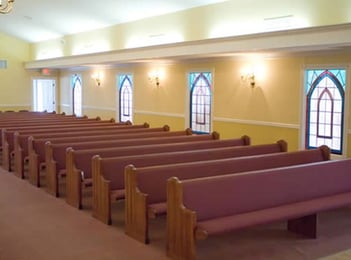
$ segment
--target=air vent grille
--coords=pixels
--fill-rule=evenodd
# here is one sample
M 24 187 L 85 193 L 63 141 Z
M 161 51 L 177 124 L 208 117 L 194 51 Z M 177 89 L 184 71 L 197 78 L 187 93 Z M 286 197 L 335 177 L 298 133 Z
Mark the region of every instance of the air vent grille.
M 0 58 L 0 69 L 7 69 L 7 60 L 1 60 Z

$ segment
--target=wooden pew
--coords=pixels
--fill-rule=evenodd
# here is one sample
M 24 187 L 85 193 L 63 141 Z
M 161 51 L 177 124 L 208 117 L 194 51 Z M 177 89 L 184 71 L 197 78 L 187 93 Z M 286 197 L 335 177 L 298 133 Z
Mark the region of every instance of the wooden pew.
M 224 140 L 218 140 L 218 133 L 214 132 L 214 133 L 201 136 L 209 138 L 207 140 L 191 142 L 164 144 L 156 144 L 135 146 L 131 146 L 115 148 L 91 149 L 74 151 L 73 149 L 67 149 L 66 162 L 66 171 L 67 175 L 66 180 L 66 201 L 71 205 L 78 208 L 82 208 L 82 186 L 87 185 L 91 185 L 92 177 L 91 161 L 93 156 L 98 155 L 102 157 L 107 157 L 124 156 L 141 154 L 158 153 L 174 151 L 183 151 L 197 149 L 204 149 L 212 147 L 234 146 L 239 145 L 247 145 L 251 142 L 248 136 L 244 136 L 240 138 Z
M 27 131 L 23 131 L 17 134 L 19 136 L 24 136 L 25 139 L 30 136 L 34 136 L 38 138 L 50 138 L 64 136 L 98 135 L 102 133 L 105 134 L 117 132 L 121 133 L 122 131 L 126 132 L 137 131 L 165 131 L 164 127 L 150 128 L 148 124 L 146 123 L 139 125 L 125 125 L 116 127 L 108 128 L 101 127 L 96 128 L 84 127 L 84 125 L 76 128 L 58 128 L 54 131 L 53 129 L 49 130 L 39 131 L 33 131 L 31 130 Z M 17 132 L 7 132 L 3 128 L 3 155 L 3 166 L 6 170 L 11 171 L 11 159 L 14 155 L 15 151 L 14 150 L 15 140 L 15 136 Z M 19 144 L 21 141 L 16 142 Z
M 0 123 L 0 131 L 4 128 L 7 129 L 11 128 L 13 130 L 21 129 L 22 130 L 34 128 L 45 128 L 60 125 L 88 123 L 112 123 L 116 121 L 113 119 L 107 120 L 103 120 L 99 117 L 94 118 L 82 117 L 67 116 L 55 114 L 44 114 L 40 116 L 31 116 L 31 113 L 23 113 L 22 112 L 23 116 L 9 119 L 1 118 Z M 0 140 L 2 147 L 2 137 Z
M 269 144 L 238 146 L 234 146 L 206 149 L 183 151 L 177 152 L 157 153 L 117 157 L 103 158 L 98 155 L 94 156 L 92 163 L 93 189 L 93 201 L 92 206 L 93 210 L 92 214 L 96 218 L 107 224 L 111 224 L 111 202 L 124 199 L 125 195 L 124 182 L 124 167 L 130 164 L 139 167 L 169 164 L 173 163 L 188 162 L 211 160 L 247 156 L 261 154 L 265 154 L 283 152 L 287 152 L 287 143 L 282 140 L 275 143 Z
M 131 146 L 151 144 L 172 143 L 207 140 L 206 136 L 192 134 L 192 130 L 189 128 L 184 131 L 154 132 L 151 136 L 151 133 L 141 134 L 133 134 L 117 135 L 112 138 L 101 138 L 94 140 L 87 139 L 83 142 L 68 142 L 60 143 L 62 142 L 53 143 L 50 141 L 45 141 L 45 164 L 47 167 L 47 176 L 60 176 L 65 175 L 66 163 L 66 152 L 67 148 L 71 148 L 75 150 L 98 149 L 102 148 Z
M 54 127 L 58 124 L 72 124 L 93 123 L 99 123 L 103 124 L 104 123 L 109 124 L 113 123 L 118 124 L 132 124 L 129 122 L 120 122 L 116 123 L 114 119 L 102 120 L 98 117 L 94 118 L 79 118 L 69 117 L 65 118 L 51 117 L 47 118 L 28 118 L 12 120 L 5 120 L 0 122 L 0 128 L 8 128 L 16 130 L 19 129 L 24 129 L 22 130 L 34 128 L 37 126 L 37 128 L 45 128 Z
M 50 131 L 58 131 L 55 129 L 66 129 L 71 128 L 73 132 L 74 130 L 80 127 L 102 128 L 106 127 L 107 129 L 115 127 L 128 127 L 126 128 L 132 127 L 132 128 L 136 127 L 130 124 L 121 123 L 117 123 L 110 121 L 88 121 L 84 120 L 64 121 L 58 121 L 54 120 L 56 121 L 38 123 L 35 125 L 24 126 L 18 127 L 2 127 L 1 130 L 5 132 L 5 137 L 7 141 L 11 140 L 13 135 L 15 132 L 24 133 L 44 133 Z M 139 125 L 139 127 L 143 127 L 143 125 Z
M 328 160 L 330 159 L 330 149 L 326 146 L 321 146 L 320 148 L 312 150 L 305 150 L 283 153 L 263 155 L 259 155 L 235 158 L 183 163 L 136 168 L 132 165 L 127 166 L 125 172 L 125 230 L 127 234 L 136 239 L 145 243 L 149 243 L 148 226 L 148 218 L 155 218 L 157 215 L 166 214 L 166 183 L 169 178 L 174 176 L 180 179 L 187 179 L 212 176 L 229 173 L 233 173 L 261 169 L 280 167 Z
M 42 148 L 38 148 L 38 146 L 45 142 L 45 158 L 46 174 L 47 178 L 55 181 L 49 185 L 54 183 L 55 187 L 59 176 L 66 175 L 65 171 L 66 167 L 66 152 L 67 148 L 71 148 L 75 150 L 90 149 L 95 149 L 113 147 L 119 147 L 135 145 L 151 144 L 187 141 L 199 141 L 205 139 L 205 136 L 196 135 L 192 135 L 192 131 L 190 128 L 183 131 L 172 131 L 132 134 L 125 134 L 110 136 L 101 136 L 98 138 L 92 137 L 92 139 L 84 138 L 85 140 L 80 139 L 80 141 L 76 142 L 77 140 L 68 143 L 67 140 L 62 139 L 58 141 L 54 139 L 50 141 L 40 140 L 40 142 L 37 146 L 36 150 L 39 156 L 39 164 L 41 164 Z M 29 180 L 35 185 L 40 186 L 39 179 L 39 172 L 31 170 L 29 176 Z
M 173 259 L 186 259 L 191 260 L 196 259 L 196 241 L 205 239 L 215 235 L 261 224 L 265 224 L 277 221 L 287 220 L 287 230 L 312 238 L 317 238 L 317 214 L 321 212 L 342 207 L 348 207 L 351 203 L 351 159 L 340 160 L 323 162 L 273 169 L 225 175 L 213 177 L 179 181 L 177 177 L 172 177 L 167 184 L 167 255 Z M 207 191 L 212 189 L 213 193 Z
M 8 113 L 5 112 L 7 111 L 0 111 L 3 114 L 0 114 L 0 118 L 10 118 L 18 116 L 25 116 L 22 114 L 26 114 L 24 113 L 10 113 L 15 115 L 11 115 Z M 27 111 L 27 114 L 30 115 L 36 115 L 40 116 L 38 115 L 49 114 L 56 114 L 54 113 L 41 112 L 33 111 Z
M 76 123 L 68 123 L 70 124 L 62 123 L 58 124 L 60 125 L 54 124 L 55 125 L 49 124 L 42 126 L 36 126 L 20 128 L 8 128 L 2 129 L 3 137 L 3 142 L 7 142 L 9 147 L 10 151 L 13 151 L 16 140 L 15 139 L 15 134 L 28 136 L 30 135 L 50 133 L 57 132 L 79 132 L 83 130 L 90 130 L 88 131 L 97 130 L 112 130 L 118 128 L 126 129 L 135 128 L 144 128 L 146 124 L 138 125 L 131 125 L 122 123 L 102 122 L 83 122 L 79 123 L 75 122 Z
M 138 125 L 134 125 L 123 123 L 117 123 L 109 121 L 93 121 L 95 122 L 87 121 L 83 121 L 67 122 L 58 121 L 53 122 L 48 122 L 44 125 L 39 125 L 27 127 L 1 128 L 2 136 L 2 145 L 7 143 L 11 152 L 14 148 L 14 134 L 17 133 L 30 135 L 28 134 L 37 134 L 55 132 L 61 132 L 72 131 L 70 132 L 81 131 L 81 127 L 93 130 L 94 129 L 98 130 L 99 129 L 108 129 L 121 128 L 125 129 L 136 128 L 147 128 L 150 126 L 146 123 Z
M 23 145 L 23 150 L 18 149 L 19 154 L 17 157 L 18 173 L 23 174 L 23 159 L 27 153 L 28 154 L 29 178 L 33 184 L 37 185 L 38 178 L 41 168 L 45 166 L 45 143 L 49 141 L 59 143 L 72 141 L 72 143 L 81 141 L 104 140 L 108 139 L 111 140 L 115 138 L 123 138 L 127 139 L 140 137 L 157 136 L 163 135 L 164 136 L 173 136 L 181 134 L 175 131 L 173 132 L 169 131 L 169 126 L 165 124 L 165 126 L 157 128 L 122 129 L 114 131 L 108 131 L 104 130 L 100 131 L 81 132 L 79 136 L 75 133 L 64 133 L 52 135 L 45 134 L 45 135 L 28 136 L 27 146 Z M 76 140 L 72 140 L 73 137 Z
M 99 117 L 94 118 L 82 117 L 64 116 L 54 114 L 56 115 L 47 116 L 47 115 L 39 117 L 32 117 L 30 116 L 21 118 L 9 119 L 1 119 L 0 128 L 21 128 L 23 129 L 38 126 L 44 127 L 57 124 L 67 124 L 84 123 L 88 122 L 93 123 L 93 122 L 108 123 L 112 123 L 116 121 L 113 119 L 107 120 L 103 120 Z
M 95 119 L 91 120 L 90 119 L 80 120 L 72 118 L 69 120 L 64 119 L 46 120 L 42 122 L 38 122 L 33 119 L 30 124 L 25 126 L 24 122 L 18 122 L 21 124 L 20 127 L 1 127 L 1 146 L 3 151 L 4 149 L 6 154 L 11 153 L 14 149 L 14 133 L 19 132 L 24 133 L 38 133 L 53 132 L 58 131 L 54 129 L 66 129 L 64 130 L 72 129 L 72 131 L 76 131 L 74 129 L 84 126 L 99 127 L 103 128 L 104 126 L 113 127 L 113 126 L 118 127 L 120 126 L 131 127 L 131 123 L 115 123 L 113 119 L 109 120 L 99 120 Z M 36 125 L 32 125 L 33 122 Z M 10 149 L 8 151 L 5 149 Z M 7 159 L 4 161 L 7 162 Z
M 0 119 L 0 131 L 4 128 L 14 127 L 35 126 L 45 125 L 50 123 L 51 122 L 58 122 L 62 121 L 66 122 L 73 122 L 73 118 L 55 114 L 49 114 L 43 113 L 42 115 L 38 116 L 37 114 L 31 113 L 20 113 L 23 115 L 19 116 L 1 116 Z M 0 140 L 0 146 L 2 146 L 2 137 Z M 19 113 L 12 113 L 15 114 L 21 114 Z M 5 115 L 7 114 L 9 113 L 5 113 Z
M 47 138 L 57 138 L 57 135 L 55 133 L 54 135 L 45 133 L 46 134 L 33 134 L 35 133 L 26 134 L 15 132 L 13 137 L 14 141 L 14 154 L 15 170 L 15 174 L 19 177 L 24 178 L 24 165 L 29 159 L 29 155 L 28 140 L 30 136 L 32 137 L 31 142 L 33 142 L 34 136 L 39 137 L 44 137 L 42 146 L 44 151 L 44 142 L 48 140 Z M 130 127 L 124 128 L 118 128 L 117 134 L 126 133 L 132 133 L 136 130 L 139 134 L 139 131 L 146 132 L 144 131 L 157 132 L 163 130 L 164 132 L 169 131 L 169 126 L 165 126 L 162 128 L 148 128 L 146 123 L 142 125 L 146 128 L 138 127 L 140 126 L 131 129 Z M 82 136 L 79 134 L 84 134 L 81 128 L 79 128 L 72 131 L 60 131 L 61 135 L 64 132 L 63 138 L 69 136 L 67 142 L 74 142 Z M 99 136 L 102 130 L 104 133 L 100 136 L 106 135 L 110 133 L 107 129 L 114 130 L 116 128 L 107 128 L 103 127 L 93 128 L 88 127 L 86 130 L 84 127 L 84 131 L 96 131 L 100 130 L 100 133 L 93 133 Z M 74 132 L 81 132 L 79 133 L 73 133 Z M 90 134 L 85 136 L 91 136 Z
M 13 121 L 4 120 L 6 121 L 0 123 L 0 130 L 5 129 L 15 131 L 20 129 L 23 130 L 35 128 L 38 129 L 42 129 L 47 128 L 60 126 L 64 125 L 93 123 L 107 123 L 109 124 L 114 123 L 114 119 L 106 120 L 102 120 L 98 117 L 94 119 L 84 118 L 78 118 L 70 117 L 66 118 L 50 117 L 52 118 L 42 117 L 44 118 L 37 119 L 33 118 L 29 119 L 26 118 Z M 2 147 L 3 140 L 3 136 L 0 140 L 0 144 Z
M 40 120 L 49 119 L 56 118 L 54 119 L 61 118 L 72 118 L 72 116 L 62 115 L 64 114 L 49 113 L 33 112 L 29 112 L 27 113 L 2 113 L 0 116 L 1 121 L 2 123 L 13 122 L 18 122 L 24 120 L 26 121 L 31 120 Z

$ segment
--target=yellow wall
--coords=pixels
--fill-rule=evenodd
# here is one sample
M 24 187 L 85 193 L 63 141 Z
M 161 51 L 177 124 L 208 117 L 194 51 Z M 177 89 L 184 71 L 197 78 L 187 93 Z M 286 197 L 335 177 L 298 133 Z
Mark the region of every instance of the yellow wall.
M 15 38 L 2 34 L 0 34 L 0 60 L 7 60 L 7 69 L 0 69 L 0 110 L 11 110 L 30 109 L 32 101 L 32 91 L 30 74 L 24 70 L 23 62 L 29 60 L 29 53 L 30 45 L 27 43 Z
M 351 55 L 321 55 L 281 57 L 267 59 L 257 58 L 215 59 L 206 61 L 165 64 L 160 63 L 131 65 L 119 68 L 101 68 L 79 71 L 66 71 L 61 74 L 61 104 L 68 112 L 71 101 L 70 76 L 79 72 L 83 78 L 83 114 L 93 117 L 100 116 L 105 119 L 116 118 L 117 82 L 117 74 L 122 73 L 132 73 L 134 82 L 134 123 L 141 123 L 148 122 L 151 126 L 156 127 L 168 124 L 172 130 L 182 130 L 189 126 L 188 119 L 189 109 L 187 104 L 189 99 L 187 72 L 205 70 L 213 72 L 213 131 L 218 131 L 223 139 L 236 137 L 246 134 L 250 136 L 253 144 L 273 142 L 284 138 L 289 144 L 289 150 L 295 150 L 300 148 L 300 129 L 303 123 L 301 110 L 303 101 L 303 68 L 310 66 L 337 65 L 346 66 L 351 59 Z M 258 73 L 254 89 L 240 77 L 242 68 L 258 64 Z M 149 73 L 158 69 L 163 75 L 160 79 L 160 87 L 149 81 Z M 91 77 L 97 70 L 104 76 L 101 86 L 97 87 Z M 350 110 L 347 106 L 346 110 L 350 116 Z M 351 149 L 347 149 L 349 154 Z
M 251 138 L 251 144 L 260 144 L 277 142 L 279 140 L 285 140 L 288 144 L 288 150 L 290 151 L 299 150 L 299 130 L 291 128 L 278 127 L 266 125 L 262 125 L 246 124 L 216 121 L 214 123 L 214 127 L 220 134 L 220 139 L 225 139 L 247 135 Z

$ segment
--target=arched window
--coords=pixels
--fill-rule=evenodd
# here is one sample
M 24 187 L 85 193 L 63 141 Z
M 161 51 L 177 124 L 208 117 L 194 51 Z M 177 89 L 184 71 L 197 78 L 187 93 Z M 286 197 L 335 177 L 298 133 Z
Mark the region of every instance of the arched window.
M 77 116 L 82 116 L 82 83 L 81 76 L 79 75 L 74 75 L 72 78 L 72 106 L 73 114 Z
M 306 148 L 315 148 L 321 145 L 328 145 L 333 153 L 338 154 L 343 154 L 343 144 L 344 112 L 346 77 L 346 71 L 343 69 L 329 69 L 322 70 L 306 70 L 306 99 L 307 103 L 306 106 L 307 110 L 306 119 Z
M 133 90 L 132 75 L 123 74 L 125 75 L 119 75 L 119 118 L 120 122 L 124 122 L 128 121 L 128 120 L 132 122 L 133 118 L 133 110 L 132 112 L 133 104 Z
M 211 102 L 212 98 L 211 89 L 212 74 L 209 72 L 199 72 L 189 74 L 190 92 L 190 126 L 194 132 L 201 133 L 209 133 L 211 130 Z

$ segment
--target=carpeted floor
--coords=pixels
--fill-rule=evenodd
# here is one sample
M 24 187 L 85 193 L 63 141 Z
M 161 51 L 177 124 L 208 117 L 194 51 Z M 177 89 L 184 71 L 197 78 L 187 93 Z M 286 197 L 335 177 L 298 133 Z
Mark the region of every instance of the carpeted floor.
M 80 211 L 70 206 L 62 199 L 58 199 L 50 195 L 41 188 L 33 187 L 28 181 L 19 179 L 10 173 L 0 170 L 0 260 L 87 260 L 146 259 L 152 259 L 159 260 L 166 259 L 164 251 L 140 243 L 126 236 L 123 230 L 108 226 L 96 220 L 84 211 Z
M 0 260 L 74 260 L 110 260 L 115 259 L 128 260 L 141 259 L 150 260 L 167 259 L 165 252 L 165 217 L 150 221 L 150 232 L 151 244 L 145 245 L 132 239 L 125 235 L 123 229 L 123 202 L 115 203 L 113 207 L 113 224 L 108 226 L 91 217 L 90 190 L 85 191 L 84 210 L 78 210 L 68 205 L 63 198 L 56 198 L 48 194 L 43 187 L 39 188 L 33 186 L 26 180 L 22 180 L 0 168 Z M 351 259 L 351 254 L 348 250 L 351 246 L 351 208 L 346 208 L 323 213 L 319 215 L 318 239 L 307 239 L 286 231 L 284 222 L 250 228 L 198 242 L 197 249 L 199 260 L 225 259 L 247 259 L 292 260 L 321 259 L 326 260 Z

